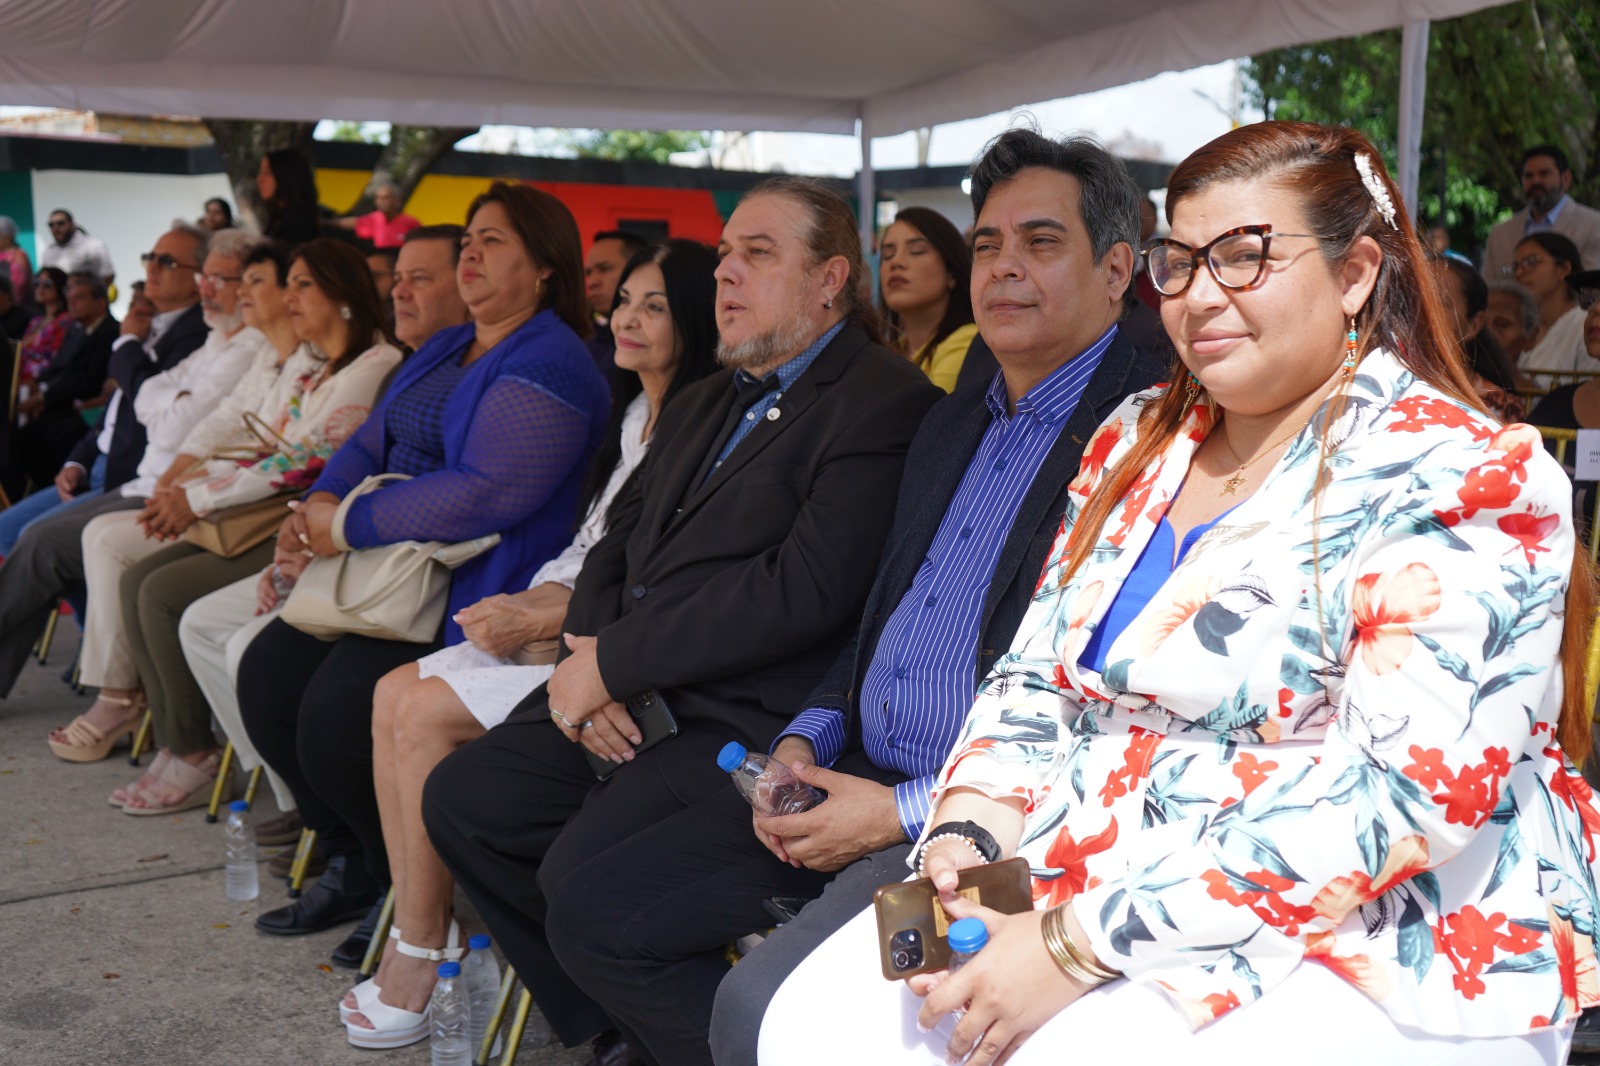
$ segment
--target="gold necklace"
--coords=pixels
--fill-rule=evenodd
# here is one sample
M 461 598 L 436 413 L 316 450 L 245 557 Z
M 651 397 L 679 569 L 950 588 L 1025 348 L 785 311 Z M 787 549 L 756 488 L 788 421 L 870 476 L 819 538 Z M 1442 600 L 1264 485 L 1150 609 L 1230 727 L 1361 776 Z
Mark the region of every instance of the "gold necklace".
M 1302 432 L 1310 422 L 1310 417 L 1295 430 L 1247 461 L 1241 462 L 1236 451 L 1232 448 L 1224 418 L 1220 424 L 1224 446 L 1231 456 L 1234 462 L 1238 464 L 1236 472 L 1223 483 L 1219 496 L 1236 494 L 1237 490 L 1245 481 L 1244 473 L 1247 467 L 1255 463 Z

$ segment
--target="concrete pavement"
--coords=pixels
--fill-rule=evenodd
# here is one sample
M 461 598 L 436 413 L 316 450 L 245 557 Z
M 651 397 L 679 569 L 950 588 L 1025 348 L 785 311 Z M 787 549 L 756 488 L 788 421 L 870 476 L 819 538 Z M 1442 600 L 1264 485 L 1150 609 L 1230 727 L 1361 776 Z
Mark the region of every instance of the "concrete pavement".
M 261 897 L 255 904 L 230 904 L 223 891 L 221 825 L 205 823 L 203 809 L 167 817 L 132 818 L 106 805 L 110 791 L 135 779 L 141 771 L 128 765 L 125 747 L 101 764 L 73 765 L 54 758 L 43 741 L 48 730 L 87 708 L 92 699 L 73 695 L 57 677 L 75 653 L 78 636 L 72 620 L 63 618 L 46 668 L 30 663 L 11 698 L 0 704 L 0 985 L 0 1063 L 142 1066 L 336 1064 L 419 1066 L 430 1062 L 427 1042 L 392 1052 L 362 1052 L 348 1045 L 335 1008 L 354 973 L 328 966 L 328 954 L 350 927 L 299 938 L 264 937 L 252 927 L 257 913 L 286 903 L 283 883 L 263 876 Z M 516 1060 L 524 1066 L 576 1066 L 588 1060 L 587 1050 L 523 1047 Z M 270 789 L 261 788 L 256 818 L 276 816 Z M 472 932 L 483 928 L 458 894 L 458 913 Z

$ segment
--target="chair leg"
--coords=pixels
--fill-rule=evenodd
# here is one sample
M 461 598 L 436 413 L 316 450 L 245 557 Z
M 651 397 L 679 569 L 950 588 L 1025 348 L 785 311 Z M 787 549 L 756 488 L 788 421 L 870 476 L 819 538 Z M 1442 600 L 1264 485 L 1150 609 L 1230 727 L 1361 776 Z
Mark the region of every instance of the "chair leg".
M 259 765 L 249 773 L 249 775 L 244 797 L 253 809 L 258 788 L 263 776 L 263 767 Z
M 218 813 L 232 768 L 235 753 L 231 739 L 224 747 L 208 810 L 204 820 L 208 823 L 215 823 L 218 819 Z
M 290 882 L 288 894 L 291 898 L 299 898 L 307 867 L 314 849 L 317 836 L 316 830 L 303 829 L 291 867 Z
M 81 666 L 81 656 L 75 658 L 69 684 L 71 689 L 78 695 L 85 695 L 86 689 L 81 680 L 82 669 Z
M 383 949 L 392 923 L 395 904 L 395 892 L 392 885 L 385 897 L 378 921 L 358 972 L 358 977 L 363 978 L 369 977 L 375 972 L 382 957 Z
M 533 1005 L 533 1000 L 530 992 L 524 989 L 522 993 L 509 1031 L 506 1035 L 500 1066 L 509 1066 L 514 1060 L 520 1045 Z
M 46 626 L 35 647 L 36 660 L 42 665 L 46 664 L 53 637 L 60 615 L 59 605 L 50 612 L 47 621 Z
M 150 747 L 153 728 L 153 713 L 147 709 L 144 715 L 140 726 L 135 735 L 129 757 L 129 765 L 138 766 L 142 754 Z
M 515 970 L 508 965 L 502 980 L 492 1013 L 487 1023 L 484 1039 L 474 1058 L 474 1066 L 487 1066 L 497 1037 L 505 1021 L 516 979 Z M 508 1055 L 503 1062 L 510 1062 L 510 1056 L 514 1056 L 516 1048 L 508 1046 Z M 526 1014 L 522 1021 L 526 1024 Z

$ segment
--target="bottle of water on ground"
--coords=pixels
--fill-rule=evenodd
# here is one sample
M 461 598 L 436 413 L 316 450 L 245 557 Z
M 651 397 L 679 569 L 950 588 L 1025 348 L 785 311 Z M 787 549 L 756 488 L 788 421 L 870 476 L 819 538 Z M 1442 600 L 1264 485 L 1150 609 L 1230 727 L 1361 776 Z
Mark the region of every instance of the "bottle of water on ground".
M 788 767 L 760 752 L 750 752 L 737 742 L 730 742 L 718 754 L 718 766 L 733 777 L 735 785 L 758 812 L 768 816 L 795 814 L 815 806 L 826 796 L 823 792 L 799 781 Z
M 497 962 L 491 949 L 491 938 L 484 934 L 476 934 L 469 938 L 469 953 L 462 965 L 462 982 L 465 987 L 471 1026 L 471 1049 L 475 1057 L 481 1047 L 498 998 L 501 975 Z M 549 1042 L 548 1028 L 542 1028 L 542 1020 L 530 1014 L 528 1025 L 525 1029 L 523 1043 L 530 1046 L 543 1046 Z M 498 1034 L 490 1058 L 498 1056 L 503 1040 Z M 545 1039 L 538 1039 L 542 1030 Z
M 461 980 L 461 965 L 453 960 L 439 964 L 437 972 L 438 977 L 429 1006 L 431 1029 L 430 1049 L 432 1066 L 470 1066 L 476 1049 L 470 1047 L 471 1033 L 467 996 Z
M 259 895 L 259 873 L 257 863 L 255 835 L 249 819 L 249 804 L 243 800 L 236 800 L 230 804 L 228 817 L 224 827 L 225 847 L 225 889 L 228 900 L 235 902 L 251 902 Z

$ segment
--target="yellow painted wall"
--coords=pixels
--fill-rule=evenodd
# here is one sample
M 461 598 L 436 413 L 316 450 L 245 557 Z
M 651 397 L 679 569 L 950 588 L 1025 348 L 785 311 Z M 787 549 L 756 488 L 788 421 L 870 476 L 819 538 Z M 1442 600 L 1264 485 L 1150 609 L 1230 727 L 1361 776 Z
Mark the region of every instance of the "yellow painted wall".
M 405 205 L 405 212 L 426 225 L 445 223 L 464 224 L 467 208 L 475 197 L 489 187 L 493 179 L 486 178 L 442 175 L 426 175 Z M 338 211 L 344 211 L 359 198 L 371 176 L 371 172 L 318 168 L 315 173 L 320 201 Z

